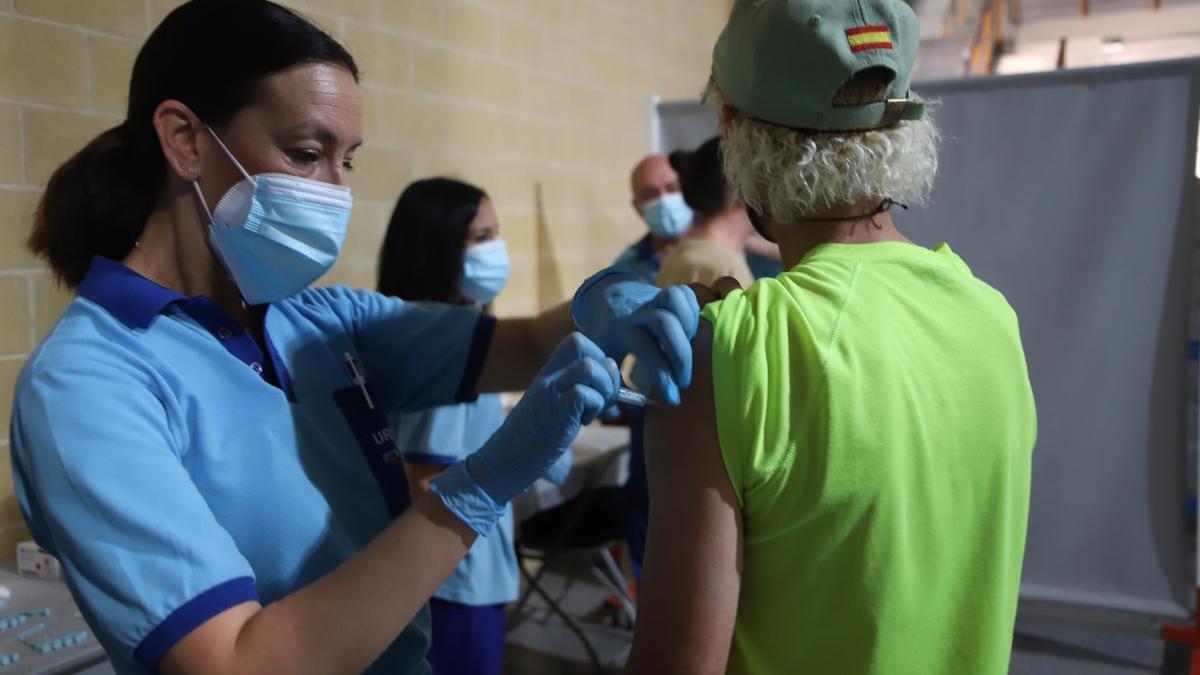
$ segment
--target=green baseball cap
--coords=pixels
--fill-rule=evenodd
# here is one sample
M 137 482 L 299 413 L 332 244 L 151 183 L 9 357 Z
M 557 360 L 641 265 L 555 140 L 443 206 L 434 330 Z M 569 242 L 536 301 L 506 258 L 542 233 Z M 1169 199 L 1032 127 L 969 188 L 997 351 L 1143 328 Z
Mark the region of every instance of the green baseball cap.
M 925 104 L 910 94 L 909 84 L 919 45 L 919 22 L 910 7 L 900 0 L 736 0 L 729 20 L 714 49 L 712 74 L 716 85 L 726 100 L 744 115 L 781 126 L 818 131 L 861 131 L 891 126 L 902 120 L 922 119 Z M 834 96 L 855 74 L 878 66 L 895 74 L 887 91 L 887 101 L 848 107 L 834 107 Z

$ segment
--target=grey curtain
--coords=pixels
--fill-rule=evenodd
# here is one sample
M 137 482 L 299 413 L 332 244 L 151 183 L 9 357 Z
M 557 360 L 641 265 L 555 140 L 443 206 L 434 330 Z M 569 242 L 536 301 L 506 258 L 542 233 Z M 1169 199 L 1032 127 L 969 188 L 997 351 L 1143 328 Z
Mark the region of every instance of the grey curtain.
M 1195 190 L 1197 112 L 1200 107 L 1200 61 L 917 85 L 918 94 L 941 101 L 932 109 L 944 136 L 938 183 L 930 205 L 896 216 L 904 233 L 926 246 L 948 241 L 980 277 L 1004 293 L 1019 315 L 1039 416 L 1039 439 L 1034 458 L 1032 501 L 1022 598 L 1103 610 L 1123 610 L 1158 617 L 1185 616 L 1196 575 L 1184 510 L 1190 464 L 1186 460 L 1188 393 L 1188 332 L 1196 223 Z M 693 145 L 714 132 L 713 118 L 696 104 L 663 104 L 661 116 L 665 149 Z

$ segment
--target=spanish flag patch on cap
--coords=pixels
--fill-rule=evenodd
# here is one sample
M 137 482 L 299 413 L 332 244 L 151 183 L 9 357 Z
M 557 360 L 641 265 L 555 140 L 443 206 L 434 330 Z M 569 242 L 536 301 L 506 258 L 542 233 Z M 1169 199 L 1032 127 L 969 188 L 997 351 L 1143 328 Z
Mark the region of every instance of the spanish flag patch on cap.
M 893 49 L 893 45 L 888 27 L 884 25 L 878 25 L 845 30 L 852 52 L 856 53 L 870 50 Z

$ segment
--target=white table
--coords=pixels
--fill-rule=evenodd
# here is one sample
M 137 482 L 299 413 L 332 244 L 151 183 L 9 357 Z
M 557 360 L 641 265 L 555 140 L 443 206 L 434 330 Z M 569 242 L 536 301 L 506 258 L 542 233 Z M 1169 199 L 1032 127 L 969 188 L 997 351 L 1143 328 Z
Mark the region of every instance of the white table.
M 512 505 L 515 521 L 519 523 L 541 511 L 545 511 L 568 501 L 581 493 L 585 486 L 615 486 L 624 484 L 629 474 L 629 456 L 630 432 L 629 427 L 592 425 L 583 428 L 571 447 L 574 457 L 571 469 L 563 486 L 557 486 L 543 478 L 539 480 L 527 491 L 513 500 Z

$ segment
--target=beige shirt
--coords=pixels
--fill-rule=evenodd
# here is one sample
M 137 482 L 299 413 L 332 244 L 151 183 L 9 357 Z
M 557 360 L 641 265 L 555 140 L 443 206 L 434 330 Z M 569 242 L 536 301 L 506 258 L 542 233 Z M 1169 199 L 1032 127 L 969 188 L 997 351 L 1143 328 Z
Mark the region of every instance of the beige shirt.
M 705 284 L 711 284 L 721 277 L 731 276 L 738 280 L 743 288 L 747 288 L 754 282 L 754 276 L 749 268 L 744 255 L 739 255 L 728 248 L 711 239 L 698 239 L 685 238 L 680 241 L 662 263 L 657 281 L 660 287 L 697 282 Z

